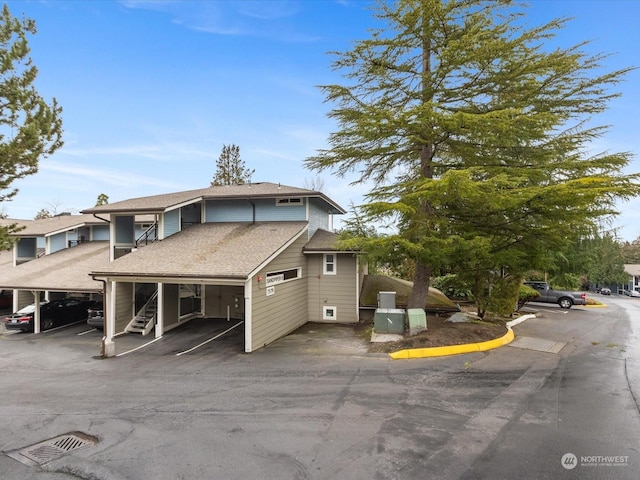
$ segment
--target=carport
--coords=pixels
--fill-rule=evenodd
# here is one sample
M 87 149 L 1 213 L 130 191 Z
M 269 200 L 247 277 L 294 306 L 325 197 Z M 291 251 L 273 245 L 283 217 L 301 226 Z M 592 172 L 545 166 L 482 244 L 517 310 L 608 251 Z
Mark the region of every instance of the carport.
M 40 301 L 43 291 L 48 295 L 53 292 L 60 293 L 76 293 L 84 295 L 104 295 L 103 283 L 92 278 L 88 273 L 99 268 L 108 261 L 109 241 L 94 241 L 80 244 L 21 264 L 14 267 L 8 266 L 0 270 L 0 289 L 14 289 L 14 298 L 13 311 L 31 303 L 36 303 L 36 308 L 34 318 L 34 333 L 40 333 L 41 329 L 40 308 Z
M 171 236 L 120 257 L 92 273 L 93 278 L 105 282 L 105 336 L 103 353 L 106 357 L 115 355 L 114 337 L 131 319 L 131 305 L 135 303 L 137 285 L 153 285 L 157 296 L 157 307 L 153 326 L 156 338 L 194 317 L 230 317 L 244 320 L 245 352 L 250 352 L 294 330 L 307 321 L 306 298 L 306 280 L 302 275 L 305 259 L 301 250 L 308 241 L 306 222 L 285 222 L 241 223 L 240 222 L 197 224 Z M 181 294 L 188 287 L 198 291 L 196 305 L 186 310 Z

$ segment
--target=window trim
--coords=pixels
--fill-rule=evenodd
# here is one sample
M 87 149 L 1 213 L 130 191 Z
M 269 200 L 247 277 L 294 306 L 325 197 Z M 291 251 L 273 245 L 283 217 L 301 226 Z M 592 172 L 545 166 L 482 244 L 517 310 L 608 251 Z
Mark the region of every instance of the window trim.
M 286 283 L 297 280 L 302 279 L 302 267 L 296 267 L 283 270 L 273 271 L 265 273 L 265 284 L 267 287 L 276 285 Z M 294 277 L 286 278 L 286 273 L 295 271 L 296 273 Z M 282 279 L 276 278 L 282 275 Z
M 286 197 L 284 198 L 276 198 L 275 201 L 276 206 L 289 206 L 287 207 L 295 206 L 299 206 L 304 205 L 304 201 L 303 197 Z
M 323 274 L 326 275 L 337 275 L 337 254 L 333 253 L 326 253 L 324 254 L 323 255 Z M 330 263 L 327 258 L 327 257 L 332 255 L 333 259 Z M 329 271 L 327 267 L 328 265 L 332 265 L 332 271 Z
M 334 306 L 323 305 L 322 315 L 322 319 L 324 320 L 328 320 L 335 321 L 337 320 L 337 308 L 338 307 Z M 330 311 L 334 312 L 332 316 L 328 315 L 329 311 Z

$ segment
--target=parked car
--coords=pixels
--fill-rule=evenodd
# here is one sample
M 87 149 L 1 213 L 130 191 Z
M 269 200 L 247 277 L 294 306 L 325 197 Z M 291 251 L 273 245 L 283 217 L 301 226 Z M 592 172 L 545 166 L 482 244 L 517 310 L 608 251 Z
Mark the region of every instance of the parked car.
M 99 330 L 103 330 L 104 326 L 104 316 L 103 303 L 104 302 L 100 301 L 91 306 L 87 311 L 88 316 L 87 319 L 87 324 L 90 326 Z
M 525 281 L 524 284 L 538 291 L 540 296 L 531 301 L 546 303 L 557 303 L 562 308 L 568 309 L 574 305 L 586 305 L 586 294 L 583 292 L 577 292 L 557 290 L 552 289 L 546 282 L 538 281 Z
M 630 290 L 629 292 L 629 296 L 632 297 L 636 298 L 640 298 L 640 291 L 634 290 Z
M 95 302 L 74 298 L 68 298 L 49 302 L 41 301 L 40 312 L 41 330 L 47 330 L 62 325 L 85 319 L 87 310 Z M 20 330 L 24 332 L 34 332 L 34 321 L 35 305 L 32 304 L 10 315 L 5 317 L 5 327 L 9 330 Z
M 603 295 L 611 295 L 611 289 L 604 287 L 606 288 L 601 288 L 599 293 Z

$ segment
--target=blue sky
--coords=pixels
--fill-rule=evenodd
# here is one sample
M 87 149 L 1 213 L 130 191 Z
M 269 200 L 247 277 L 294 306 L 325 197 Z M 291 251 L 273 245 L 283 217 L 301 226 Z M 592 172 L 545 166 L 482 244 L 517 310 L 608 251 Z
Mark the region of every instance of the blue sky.
M 331 106 L 325 102 L 317 85 L 342 82 L 342 78 L 330 69 L 330 51 L 343 51 L 365 37 L 374 23 L 366 0 L 217 1 L 117 1 L 6 1 L 13 15 L 34 18 L 39 32 L 30 38 L 31 55 L 40 71 L 36 86 L 45 99 L 56 98 L 63 108 L 64 147 L 40 163 L 39 173 L 13 183 L 20 191 L 14 200 L 0 206 L 12 218 L 32 218 L 39 209 L 76 212 L 94 205 L 99 194 L 106 193 L 112 202 L 129 198 L 206 187 L 210 184 L 223 144 L 237 144 L 247 167 L 255 169 L 253 181 L 267 181 L 302 187 L 309 186 L 317 175 L 303 168 L 303 160 L 327 146 L 326 139 L 335 126 L 326 116 Z M 532 26 L 562 16 L 574 17 L 555 42 L 564 47 L 589 39 L 593 51 L 614 54 L 604 62 L 609 69 L 640 65 L 639 0 L 532 0 L 528 15 Z M 595 123 L 611 125 L 607 135 L 593 144 L 594 151 L 629 151 L 637 155 L 628 172 L 640 170 L 640 139 L 636 120 L 640 111 L 640 71 L 633 71 L 619 90 L 623 93 Z M 368 186 L 349 186 L 351 179 L 340 179 L 326 172 L 320 175 L 326 194 L 347 209 L 360 203 Z M 640 199 L 618 206 L 624 213 L 615 223 L 621 239 L 632 240 L 640 236 Z

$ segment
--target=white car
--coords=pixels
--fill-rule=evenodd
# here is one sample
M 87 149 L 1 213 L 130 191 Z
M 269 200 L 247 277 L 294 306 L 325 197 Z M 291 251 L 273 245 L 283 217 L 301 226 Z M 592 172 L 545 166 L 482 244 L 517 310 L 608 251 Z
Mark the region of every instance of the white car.
M 629 296 L 631 297 L 640 298 L 640 291 L 634 290 L 630 290 L 629 292 Z

